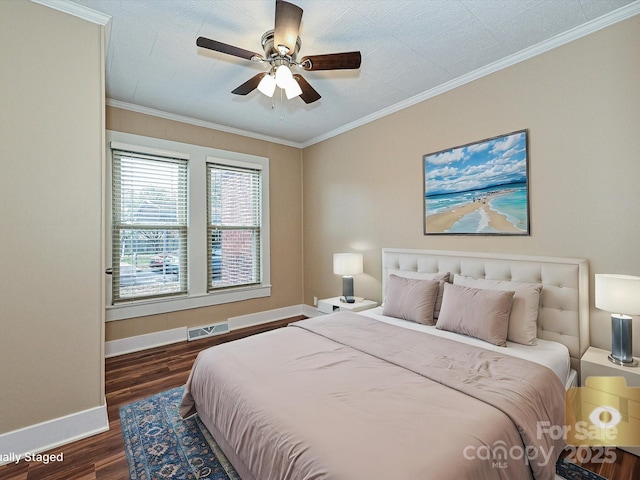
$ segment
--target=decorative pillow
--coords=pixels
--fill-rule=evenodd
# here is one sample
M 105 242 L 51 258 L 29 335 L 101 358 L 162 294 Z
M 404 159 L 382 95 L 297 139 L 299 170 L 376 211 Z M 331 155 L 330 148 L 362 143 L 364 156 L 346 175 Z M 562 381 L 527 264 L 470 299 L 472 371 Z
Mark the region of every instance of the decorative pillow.
M 434 310 L 433 318 L 437 320 L 441 307 L 444 288 L 444 282 L 449 282 L 450 278 L 450 272 L 438 273 L 433 273 L 419 272 L 396 270 L 388 270 L 389 274 L 405 278 L 425 280 L 435 280 L 440 282 L 438 294 Z
M 510 316 L 507 339 L 510 341 L 526 345 L 535 345 L 537 342 L 537 323 L 542 285 L 540 284 L 514 282 L 482 279 L 464 276 L 456 274 L 453 283 L 459 285 L 490 290 L 510 291 L 514 291 L 513 303 Z
M 507 330 L 514 292 L 486 290 L 445 283 L 443 301 L 439 318 L 436 324 L 436 328 L 475 337 L 499 346 L 506 346 Z
M 434 325 L 433 313 L 438 292 L 439 282 L 434 280 L 422 280 L 405 278 L 394 275 L 390 275 L 388 279 L 387 288 L 387 294 L 383 309 L 383 315 L 399 318 L 427 325 Z

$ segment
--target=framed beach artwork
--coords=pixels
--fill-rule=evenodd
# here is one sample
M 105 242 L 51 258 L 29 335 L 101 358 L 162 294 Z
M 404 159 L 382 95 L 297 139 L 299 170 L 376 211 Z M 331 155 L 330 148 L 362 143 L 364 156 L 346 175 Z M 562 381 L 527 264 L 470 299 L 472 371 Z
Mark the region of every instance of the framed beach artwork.
M 527 130 L 521 130 L 496 137 L 424 155 L 424 235 L 529 235 L 528 152 Z

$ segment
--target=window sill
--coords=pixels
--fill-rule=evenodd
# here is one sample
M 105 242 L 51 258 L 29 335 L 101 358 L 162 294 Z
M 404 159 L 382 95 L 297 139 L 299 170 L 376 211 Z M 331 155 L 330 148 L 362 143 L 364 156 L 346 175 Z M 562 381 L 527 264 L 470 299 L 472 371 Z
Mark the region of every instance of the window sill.
M 106 321 L 114 321 L 191 309 L 217 305 L 234 302 L 258 298 L 269 297 L 271 294 L 271 285 L 261 285 L 247 288 L 232 289 L 214 293 L 149 300 L 147 301 L 136 301 L 108 306 L 106 309 Z

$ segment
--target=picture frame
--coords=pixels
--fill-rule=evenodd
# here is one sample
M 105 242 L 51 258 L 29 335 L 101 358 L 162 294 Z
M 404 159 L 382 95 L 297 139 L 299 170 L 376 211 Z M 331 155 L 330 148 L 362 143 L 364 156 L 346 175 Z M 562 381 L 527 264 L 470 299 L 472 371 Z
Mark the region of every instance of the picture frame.
M 498 136 L 423 155 L 423 206 L 424 235 L 481 235 L 530 236 L 528 129 L 523 129 Z

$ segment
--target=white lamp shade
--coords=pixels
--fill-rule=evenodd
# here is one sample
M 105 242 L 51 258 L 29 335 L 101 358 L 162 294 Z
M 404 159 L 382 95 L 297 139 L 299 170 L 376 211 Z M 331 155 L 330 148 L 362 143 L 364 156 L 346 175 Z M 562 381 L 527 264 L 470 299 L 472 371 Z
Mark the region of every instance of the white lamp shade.
M 281 65 L 277 67 L 275 75 L 275 80 L 278 87 L 285 89 L 292 79 L 292 74 L 290 69 L 285 65 Z
M 349 276 L 363 273 L 363 255 L 358 253 L 336 253 L 333 257 L 333 268 L 334 274 L 341 275 L 345 275 Z
M 640 277 L 626 275 L 608 274 L 595 274 L 595 307 L 609 312 L 628 315 L 640 315 Z
M 285 92 L 287 97 L 289 100 L 293 98 L 302 94 L 302 91 L 300 86 L 296 80 L 294 79 L 296 78 L 291 78 L 291 79 L 288 83 L 285 88 Z
M 267 74 L 262 78 L 257 87 L 260 92 L 269 97 L 273 96 L 276 86 L 276 80 L 271 74 Z

